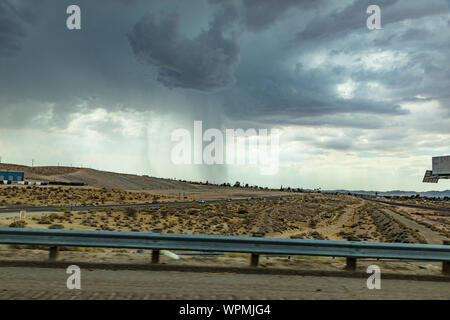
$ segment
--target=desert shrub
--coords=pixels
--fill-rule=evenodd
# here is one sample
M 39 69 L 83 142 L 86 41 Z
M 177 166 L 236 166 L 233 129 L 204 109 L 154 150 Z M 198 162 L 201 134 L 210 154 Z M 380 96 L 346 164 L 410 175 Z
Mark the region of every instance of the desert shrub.
M 25 228 L 25 227 L 27 223 L 23 220 L 17 220 L 19 221 L 15 221 L 10 224 L 9 227 L 16 228 Z
M 309 227 L 314 228 L 316 227 L 317 223 L 318 222 L 314 220 L 310 220 L 309 224 L 308 225 Z
M 43 216 L 39 219 L 38 224 L 50 224 L 52 223 L 50 218 L 47 216 Z
M 50 220 L 57 219 L 61 218 L 60 217 L 58 214 L 54 213 L 53 213 L 48 216 Z
M 67 218 L 74 216 L 73 215 L 70 211 L 68 212 L 64 212 L 64 217 Z
M 315 231 L 308 233 L 308 236 L 312 237 L 313 239 L 320 240 L 326 240 L 326 237 L 325 237 L 316 231 Z
M 243 224 L 248 225 L 252 223 L 252 219 L 251 219 L 248 217 L 246 217 L 242 222 Z
M 136 208 L 131 207 L 127 207 L 125 210 L 125 212 L 127 216 L 135 218 L 137 216 L 137 212 Z
M 248 210 L 244 208 L 239 208 L 238 210 L 238 214 L 247 214 L 248 212 Z
M 188 212 L 189 215 L 194 215 L 200 212 L 200 210 L 196 209 L 190 209 Z
M 61 224 L 53 224 L 49 226 L 48 229 L 64 229 L 64 226 Z

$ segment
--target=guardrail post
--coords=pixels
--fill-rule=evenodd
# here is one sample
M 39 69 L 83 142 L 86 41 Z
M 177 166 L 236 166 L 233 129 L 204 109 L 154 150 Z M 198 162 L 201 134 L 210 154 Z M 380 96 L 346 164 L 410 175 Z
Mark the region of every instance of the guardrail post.
M 257 267 L 259 263 L 259 256 L 258 254 L 252 253 L 251 256 L 250 266 L 253 267 Z M 252 235 L 254 237 L 264 237 L 265 234 L 260 232 L 253 232 Z
M 354 271 L 356 270 L 356 266 L 357 262 L 356 258 L 352 257 L 347 257 L 346 260 L 346 265 L 345 269 L 348 271 Z
M 49 260 L 52 261 L 56 261 L 56 260 L 58 256 L 59 250 L 58 246 L 52 246 L 51 248 L 50 246 L 49 253 Z
M 251 256 L 251 267 L 257 267 L 259 263 L 259 255 L 257 254 L 252 253 Z
M 151 263 L 153 264 L 157 264 L 159 263 L 160 251 L 158 250 L 152 250 L 152 256 Z
M 448 275 L 450 275 L 450 261 L 443 261 L 442 264 L 442 273 Z M 450 245 L 450 241 L 448 240 L 444 240 L 443 243 L 445 245 Z

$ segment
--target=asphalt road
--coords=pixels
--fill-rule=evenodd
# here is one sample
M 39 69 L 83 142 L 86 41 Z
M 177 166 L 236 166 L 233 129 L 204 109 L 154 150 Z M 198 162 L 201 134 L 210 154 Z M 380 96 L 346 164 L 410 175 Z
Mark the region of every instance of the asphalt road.
M 185 205 L 192 204 L 192 201 L 186 201 L 182 202 L 160 202 L 156 204 L 150 203 L 139 203 L 121 204 L 103 205 L 81 206 L 18 206 L 12 206 L 4 208 L 0 208 L 0 214 L 3 213 L 19 212 L 23 210 L 30 212 L 40 212 L 57 211 L 63 209 L 68 208 L 72 211 L 79 211 L 92 210 L 104 208 L 115 208 L 138 207 L 153 207 L 170 206 Z M 248 201 L 248 198 L 240 198 L 238 199 L 232 199 L 228 200 L 226 199 L 212 200 L 204 201 L 205 205 L 207 203 L 235 202 Z M 280 196 L 274 196 L 272 197 L 264 197 L 264 199 L 269 200 L 276 200 L 280 198 Z M 257 198 L 250 200 L 258 200 Z
M 366 279 L 342 277 L 254 274 L 190 272 L 167 271 L 129 270 L 97 270 L 81 269 L 81 289 L 67 289 L 66 283 L 69 276 L 64 268 L 1 267 L 0 268 L 0 299 L 131 299 L 135 300 L 150 299 L 293 299 L 450 299 L 450 287 L 448 282 L 385 279 L 381 278 L 381 289 L 369 290 L 366 285 Z
M 137 203 L 123 204 L 103 205 L 81 206 L 69 206 L 71 207 L 63 206 L 11 206 L 4 208 L 0 208 L 0 213 L 10 213 L 25 210 L 29 212 L 40 212 L 57 211 L 63 209 L 68 208 L 72 211 L 77 211 L 94 210 L 104 208 L 114 208 L 137 207 L 149 207 L 171 206 L 192 204 L 191 200 L 181 202 L 161 202 L 156 204 L 148 203 Z M 368 200 L 391 205 L 410 207 L 420 209 L 431 210 L 450 213 L 450 209 L 442 208 L 435 208 L 423 206 L 393 202 L 384 201 L 376 199 L 363 198 L 362 199 Z M 247 197 L 246 198 L 233 199 L 227 200 L 226 199 L 212 200 L 205 201 L 205 203 L 221 203 L 229 201 L 234 202 L 248 201 Z M 271 197 L 265 197 L 266 200 L 276 200 L 280 198 L 280 196 L 275 196 Z M 256 198 L 250 200 L 261 200 Z
M 104 208 L 114 208 L 137 207 L 142 207 L 155 206 L 153 207 L 184 205 L 191 204 L 191 201 L 186 201 L 182 202 L 161 202 L 156 204 L 148 203 L 136 203 L 124 204 L 104 205 L 82 206 L 71 206 L 68 208 L 72 211 L 79 211 L 92 210 Z M 15 205 L 4 208 L 0 208 L 0 213 L 6 213 L 17 212 L 24 210 L 31 212 L 41 212 L 56 211 L 67 208 L 67 206 L 17 206 Z M 396 202 L 392 202 L 363 197 L 362 199 L 368 200 L 391 205 L 402 206 L 420 209 L 431 210 L 450 213 L 450 209 L 442 208 L 435 208 L 417 205 L 408 204 Z M 204 202 L 206 203 L 217 203 L 230 201 L 225 199 L 219 199 L 217 200 L 210 200 Z M 249 201 L 245 198 L 240 198 L 238 199 L 230 199 L 231 202 Z M 270 197 L 265 197 L 266 200 L 276 200 L 280 198 L 280 196 L 274 196 Z M 258 198 L 250 200 L 259 200 Z

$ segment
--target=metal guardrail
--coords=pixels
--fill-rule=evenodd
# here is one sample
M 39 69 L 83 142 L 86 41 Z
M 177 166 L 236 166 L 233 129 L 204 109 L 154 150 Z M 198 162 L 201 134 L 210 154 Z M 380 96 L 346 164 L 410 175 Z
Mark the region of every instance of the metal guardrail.
M 157 263 L 159 259 L 159 250 L 174 250 L 252 253 L 252 266 L 258 265 L 258 255 L 263 254 L 296 255 L 347 257 L 347 269 L 355 269 L 357 258 L 376 258 L 443 261 L 445 270 L 450 263 L 450 246 L 446 245 L 365 242 L 347 241 L 289 239 L 204 235 L 148 233 L 105 231 L 66 230 L 17 228 L 0 228 L 0 244 L 10 244 L 43 245 L 51 247 L 50 252 L 50 259 L 56 259 L 57 247 L 64 246 L 123 248 L 146 249 L 153 249 L 152 262 Z

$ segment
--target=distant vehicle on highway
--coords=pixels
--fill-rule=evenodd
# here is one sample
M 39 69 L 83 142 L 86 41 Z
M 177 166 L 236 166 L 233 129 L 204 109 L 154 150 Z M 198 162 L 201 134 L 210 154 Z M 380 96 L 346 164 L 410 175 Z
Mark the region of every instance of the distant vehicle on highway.
M 227 202 L 231 202 L 232 200 L 231 199 L 227 199 Z
M 201 204 L 205 203 L 205 201 L 203 200 L 199 200 L 198 203 Z
M 156 204 L 160 203 L 156 200 L 152 201 L 152 204 Z

